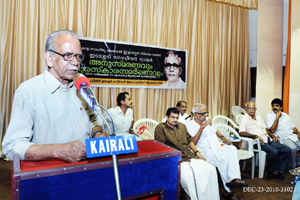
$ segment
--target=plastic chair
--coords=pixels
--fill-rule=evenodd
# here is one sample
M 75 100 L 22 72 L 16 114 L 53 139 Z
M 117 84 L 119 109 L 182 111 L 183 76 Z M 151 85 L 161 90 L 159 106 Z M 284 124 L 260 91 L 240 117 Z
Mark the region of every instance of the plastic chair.
M 233 106 L 231 110 L 233 116 L 235 117 L 239 114 L 246 114 L 246 112 L 242 107 L 238 106 Z
M 238 114 L 235 118 L 236 123 L 239 125 L 240 125 L 241 118 L 245 115 L 241 114 Z
M 224 124 L 230 126 L 231 124 L 234 128 L 239 129 L 239 126 L 234 123 L 231 119 L 225 116 L 221 115 L 219 115 L 215 116 L 212 120 L 212 126 L 216 127 L 216 125 L 220 124 Z M 240 142 L 241 140 L 235 137 L 233 136 L 235 135 L 230 135 L 230 138 L 233 138 L 229 140 L 232 140 L 234 142 Z M 233 139 L 234 138 L 236 139 Z
M 266 161 L 266 152 L 262 151 L 261 148 L 260 140 L 259 139 L 255 139 L 254 141 L 253 139 L 253 145 L 257 144 L 257 148 L 254 148 L 253 146 L 253 151 L 254 151 L 256 155 L 255 154 L 256 160 L 256 166 L 259 166 L 259 178 L 263 178 L 264 174 L 265 165 Z M 240 124 L 241 118 L 245 115 L 243 114 L 238 114 L 235 118 L 236 122 L 239 124 Z M 247 145 L 246 142 L 242 141 L 242 147 L 243 145 L 245 149 L 248 149 L 249 143 Z
M 236 130 L 229 126 L 225 124 L 217 124 L 215 127 L 221 134 L 232 141 L 229 136 L 231 132 L 232 133 L 235 134 L 240 140 L 247 141 L 249 144 L 249 149 L 247 150 L 241 150 L 239 149 L 237 150 L 238 154 L 239 160 L 244 160 L 243 166 L 243 172 L 244 170 L 246 165 L 246 161 L 245 160 L 251 158 L 252 162 L 252 165 L 251 178 L 254 179 L 255 161 L 253 145 L 253 139 L 244 137 L 241 137 Z
M 143 126 L 146 126 L 153 135 L 154 135 L 154 133 L 155 127 L 160 123 L 156 121 L 148 118 L 143 118 L 141 119 L 140 119 L 134 123 L 133 128 L 134 133 L 137 134 L 138 130 Z
M 266 161 L 266 157 L 267 153 L 265 151 L 261 150 L 261 146 L 260 141 L 259 139 L 254 139 L 253 145 L 257 144 L 257 148 L 252 150 L 255 152 L 256 156 L 256 166 L 259 166 L 259 178 L 263 178 L 264 174 L 265 165 Z
M 218 124 L 223 124 L 230 125 L 230 123 L 233 127 L 238 129 L 239 127 L 238 125 L 229 118 L 225 116 L 221 115 L 219 115 L 215 116 L 212 120 L 212 126 L 214 126 L 214 127 Z

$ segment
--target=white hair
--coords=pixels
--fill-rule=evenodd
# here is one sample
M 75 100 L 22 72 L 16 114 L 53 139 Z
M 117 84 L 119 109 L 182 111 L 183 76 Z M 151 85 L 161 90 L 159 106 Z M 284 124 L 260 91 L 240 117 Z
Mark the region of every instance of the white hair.
M 254 103 L 256 109 L 256 105 L 255 102 L 251 101 L 249 101 L 245 103 L 245 107 L 247 110 L 248 106 L 247 107 L 248 103 Z
M 204 104 L 198 103 L 196 103 L 192 109 L 192 113 L 199 112 L 200 112 L 200 108 L 207 108 Z

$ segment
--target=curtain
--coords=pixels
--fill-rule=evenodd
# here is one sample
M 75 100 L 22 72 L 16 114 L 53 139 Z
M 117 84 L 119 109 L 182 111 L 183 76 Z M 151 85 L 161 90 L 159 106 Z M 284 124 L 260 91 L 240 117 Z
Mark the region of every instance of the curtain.
M 212 1 L 223 3 L 225 3 L 237 6 L 240 6 L 252 9 L 257 9 L 258 7 L 258 0 L 209 0 Z
M 174 106 L 180 99 L 188 102 L 187 114 L 195 103 L 207 104 L 210 117 L 220 114 L 228 116 L 233 105 L 243 105 L 249 98 L 249 46 L 248 9 L 254 7 L 246 7 L 243 0 L 235 0 L 231 2 L 243 2 L 239 4 L 233 4 L 216 1 L 198 0 L 13 0 L 7 1 L 1 0 L 0 15 L 0 38 L 0 83 L 1 139 L 4 135 L 9 122 L 14 92 L 21 83 L 45 71 L 44 54 L 44 46 L 47 36 L 53 31 L 60 29 L 71 29 L 80 36 L 101 39 L 127 42 L 181 49 L 187 49 L 188 54 L 187 63 L 187 90 L 168 89 L 103 88 L 99 87 L 93 89 L 100 104 L 107 108 L 115 107 L 117 94 L 124 91 L 128 91 L 133 100 L 134 119 L 151 118 L 160 122 L 165 115 L 167 108 Z M 257 5 L 256 0 L 249 1 L 251 6 Z
M 289 0 L 288 26 L 288 35 L 287 46 L 286 59 L 286 63 L 284 77 L 284 82 L 283 87 L 284 85 L 283 92 L 283 112 L 287 113 L 288 115 L 289 111 L 289 103 L 290 85 L 290 63 L 291 45 L 291 1 L 293 0 Z

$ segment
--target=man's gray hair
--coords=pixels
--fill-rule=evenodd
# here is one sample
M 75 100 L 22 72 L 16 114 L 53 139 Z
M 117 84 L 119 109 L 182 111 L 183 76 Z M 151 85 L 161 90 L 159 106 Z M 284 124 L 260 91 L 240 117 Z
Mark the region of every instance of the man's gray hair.
M 50 50 L 54 50 L 55 52 L 56 48 L 55 50 L 55 46 L 54 43 L 55 45 L 54 39 L 57 35 L 62 34 L 69 34 L 77 38 L 78 40 L 78 38 L 77 34 L 72 31 L 68 30 L 57 30 L 59 31 L 55 31 L 50 34 L 49 35 L 47 38 L 45 45 L 45 52 Z M 54 53 L 51 52 L 53 56 Z
M 55 31 L 50 34 L 49 35 L 47 38 L 45 45 L 45 52 L 51 50 L 52 50 L 56 51 L 54 43 L 55 43 L 54 39 L 57 35 L 62 34 L 69 34 L 77 38 L 78 39 L 79 39 L 77 35 L 77 34 L 72 31 L 68 30 L 57 30 L 59 31 Z M 51 55 L 54 60 L 55 58 L 55 53 L 51 52 Z M 48 68 L 47 63 L 45 59 L 45 63 Z
M 200 108 L 207 108 L 204 104 L 198 103 L 196 103 L 193 108 L 192 111 L 192 113 L 199 112 L 200 112 Z
M 245 103 L 245 107 L 247 110 L 248 106 L 247 107 L 248 103 L 251 103 L 249 102 L 254 103 L 256 109 L 256 105 L 255 102 L 251 101 L 249 101 Z

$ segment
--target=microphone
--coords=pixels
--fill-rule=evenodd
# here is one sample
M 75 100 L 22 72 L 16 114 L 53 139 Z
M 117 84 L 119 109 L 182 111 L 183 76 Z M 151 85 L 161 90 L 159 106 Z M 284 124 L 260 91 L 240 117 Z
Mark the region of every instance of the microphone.
M 92 90 L 90 88 L 90 82 L 85 76 L 81 75 L 76 79 L 75 84 L 75 86 L 78 91 L 80 91 L 80 94 L 87 104 L 88 104 L 92 111 L 96 111 L 100 116 L 104 122 L 107 126 L 110 133 L 110 136 L 115 136 L 115 138 L 116 138 L 114 124 L 113 120 L 110 113 L 103 106 L 99 105 Z M 116 145 L 121 141 L 122 143 L 122 138 L 124 139 L 124 143 L 128 144 L 126 138 L 126 136 L 119 136 L 118 140 L 116 139 L 111 139 L 107 139 L 107 137 L 98 138 L 86 139 L 86 148 L 87 156 L 88 158 L 93 157 L 89 155 L 91 155 L 97 151 L 96 145 L 97 139 L 99 142 L 99 151 L 100 153 L 101 147 L 103 147 L 104 151 L 110 147 L 105 148 L 101 145 L 100 144 L 104 144 L 104 140 L 106 141 L 106 145 L 114 145 L 114 147 L 118 147 Z M 115 184 L 118 200 L 121 199 L 121 193 L 119 176 L 117 155 L 114 153 L 112 154 L 113 166 L 114 173 L 115 179 Z M 94 105 L 102 108 L 106 111 L 109 116 L 111 120 L 113 129 L 111 129 L 108 123 L 102 115 L 101 112 L 94 108 Z M 135 144 L 131 139 L 130 141 L 133 147 L 131 152 L 137 152 L 137 148 L 136 139 L 135 137 Z M 128 150 L 129 146 L 128 149 L 126 146 L 126 150 Z M 124 145 L 123 147 L 122 145 L 123 149 L 124 151 Z M 102 143 L 100 141 L 101 139 Z
M 192 116 L 192 111 L 191 114 L 187 117 L 184 119 L 186 120 Z
M 93 92 L 90 88 L 90 81 L 84 76 L 82 75 L 78 77 L 75 82 L 75 86 L 78 91 L 80 91 L 80 94 L 87 104 L 88 104 L 92 111 L 94 111 L 94 105 L 98 105 L 98 103 L 95 97 Z

